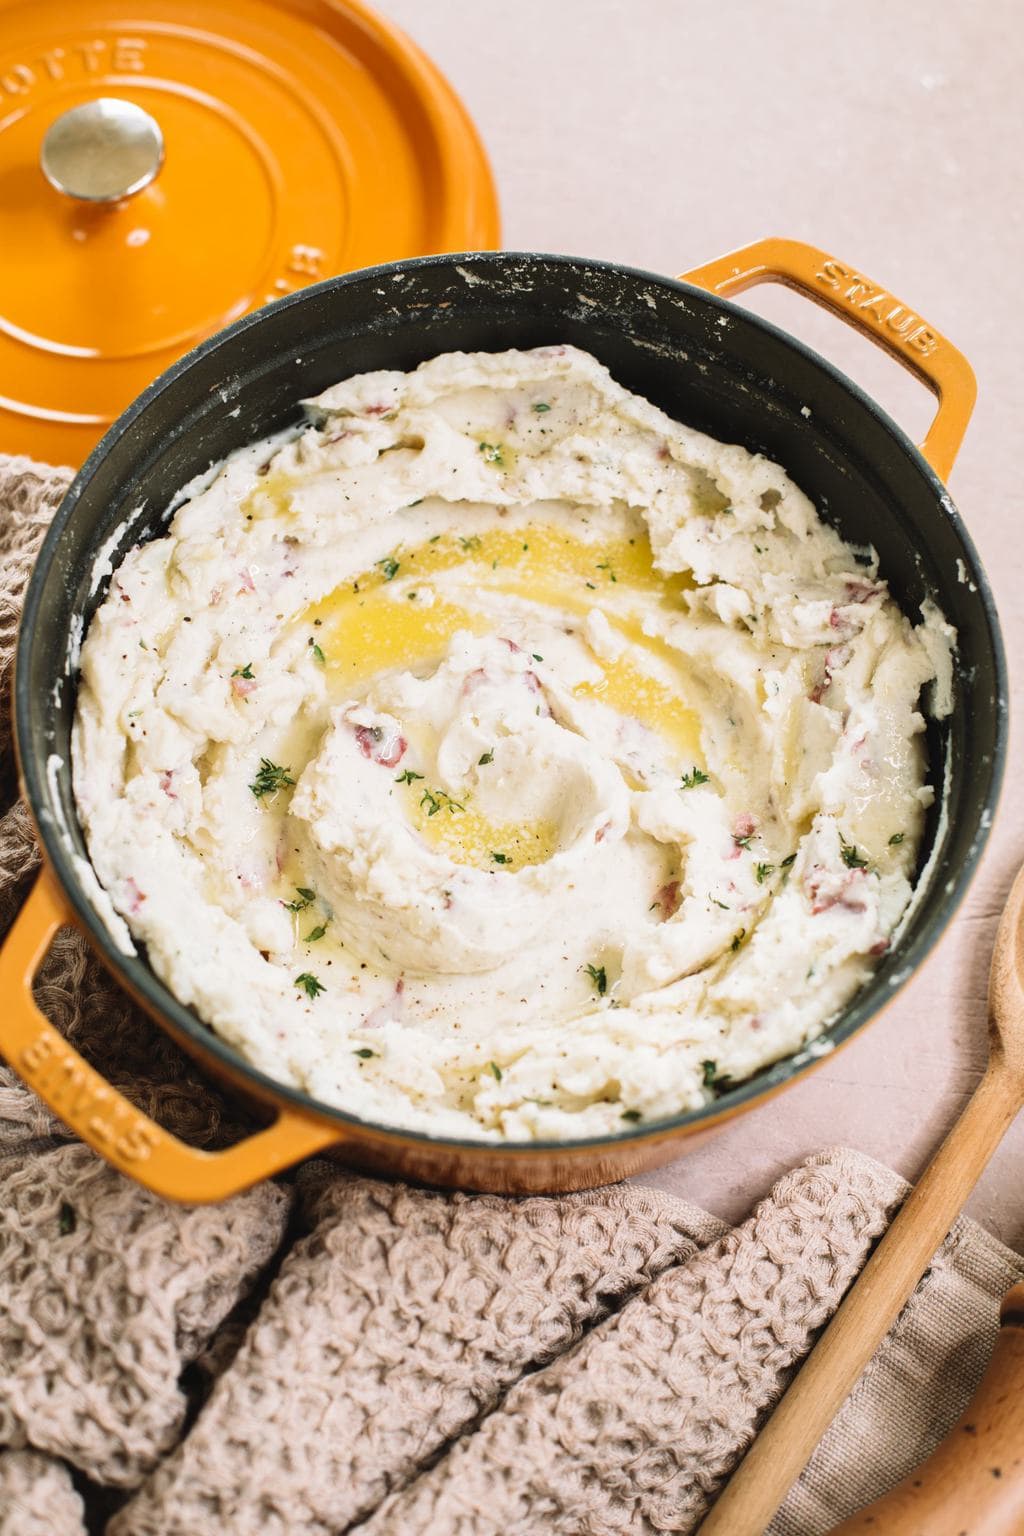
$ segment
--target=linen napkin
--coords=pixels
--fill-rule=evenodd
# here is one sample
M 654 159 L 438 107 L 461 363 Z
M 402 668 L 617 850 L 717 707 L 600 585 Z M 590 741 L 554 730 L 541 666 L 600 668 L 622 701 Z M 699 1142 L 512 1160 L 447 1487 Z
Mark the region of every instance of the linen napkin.
M 636 1185 L 558 1197 L 513 1199 L 441 1193 L 359 1177 L 324 1159 L 213 1208 L 169 1206 L 115 1173 L 75 1138 L 0 1064 L 0 1536 L 251 1536 L 426 1536 L 639 1535 L 693 1531 L 906 1193 L 898 1176 L 855 1152 L 831 1148 L 787 1174 L 733 1230 L 697 1208 Z M 771 1527 L 771 1536 L 817 1536 L 906 1474 L 956 1420 L 988 1360 L 1002 1293 L 1024 1275 L 1024 1259 L 961 1218 Z M 114 985 L 76 932 L 59 933 L 37 981 L 38 999 L 63 1032 L 140 1107 L 195 1145 L 220 1146 L 245 1130 L 245 1118 Z M 18 614 L 29 567 L 69 473 L 0 457 L 0 692 L 8 692 Z M 0 938 L 26 895 L 39 860 L 15 781 L 7 698 L 0 700 Z

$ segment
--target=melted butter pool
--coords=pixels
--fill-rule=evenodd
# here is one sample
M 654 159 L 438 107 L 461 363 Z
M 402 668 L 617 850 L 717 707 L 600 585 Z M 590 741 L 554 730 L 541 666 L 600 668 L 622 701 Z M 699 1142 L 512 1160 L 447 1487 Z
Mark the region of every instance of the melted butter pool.
M 686 678 L 679 655 L 666 642 L 644 633 L 643 616 L 653 607 L 678 613 L 689 579 L 657 572 L 646 534 L 592 543 L 550 525 L 528 524 L 460 536 L 447 533 L 410 547 L 399 545 L 388 556 L 305 611 L 297 621 L 321 651 L 332 704 L 354 696 L 380 673 L 399 667 L 425 671 L 439 662 L 459 629 L 479 635 L 501 631 L 490 606 L 495 597 L 512 596 L 520 610 L 533 606 L 541 620 L 577 631 L 593 609 L 602 610 L 623 653 L 597 662 L 599 677 L 575 685 L 575 697 L 599 703 L 659 736 L 682 771 L 704 765 L 699 716 L 686 701 Z M 550 824 L 522 825 L 489 821 L 467 800 L 456 809 L 444 799 L 436 810 L 424 793 L 437 787 L 418 781 L 395 787 L 405 798 L 408 818 L 427 842 L 453 860 L 502 873 L 545 861 L 556 848 L 556 828 Z

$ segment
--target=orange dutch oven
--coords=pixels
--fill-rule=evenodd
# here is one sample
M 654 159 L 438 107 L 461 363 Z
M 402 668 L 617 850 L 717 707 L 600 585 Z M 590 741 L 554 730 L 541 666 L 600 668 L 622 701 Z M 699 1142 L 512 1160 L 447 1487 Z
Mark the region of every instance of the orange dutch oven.
M 934 946 L 965 892 L 988 835 L 1002 774 L 1007 728 L 1005 665 L 994 604 L 972 543 L 944 487 L 973 407 L 976 386 L 968 362 L 932 325 L 854 268 L 804 244 L 773 238 L 733 253 L 677 280 L 600 261 L 495 251 L 416 259 L 333 278 L 244 317 L 175 363 L 124 413 L 87 459 L 57 513 L 29 584 L 17 656 L 14 714 L 22 780 L 46 863 L 0 954 L 0 1051 L 31 1087 L 78 1135 L 123 1172 L 164 1196 L 183 1201 L 217 1201 L 314 1153 L 334 1151 L 356 1166 L 443 1185 L 506 1192 L 570 1190 L 613 1181 L 665 1161 L 808 1072 L 825 1051 L 848 1042 L 893 995 Z M 93 902 L 94 881 L 74 806 L 69 767 L 77 640 L 105 592 L 103 575 L 132 545 L 163 532 L 168 504 L 182 485 L 232 450 L 298 420 L 298 403 L 352 372 L 408 367 L 443 351 L 524 347 L 563 342 L 590 350 L 626 385 L 685 423 L 780 461 L 850 543 L 874 545 L 895 597 L 907 613 L 933 597 L 958 632 L 955 707 L 950 718 L 927 728 L 931 780 L 941 788 L 922 847 L 922 891 L 896 942 L 869 981 L 818 1041 L 699 1108 L 607 1138 L 549 1143 L 486 1143 L 436 1138 L 362 1120 L 278 1083 L 255 1069 L 167 990 L 140 954 L 121 954 Z M 121 984 L 204 1068 L 274 1114 L 271 1124 L 223 1152 L 196 1151 L 143 1115 L 80 1057 L 33 1000 L 32 979 L 57 928 L 77 923 Z M 938 398 L 938 412 L 920 449 L 850 380 L 793 338 L 728 301 L 728 295 L 765 280 L 782 282 L 851 322 L 914 371 Z

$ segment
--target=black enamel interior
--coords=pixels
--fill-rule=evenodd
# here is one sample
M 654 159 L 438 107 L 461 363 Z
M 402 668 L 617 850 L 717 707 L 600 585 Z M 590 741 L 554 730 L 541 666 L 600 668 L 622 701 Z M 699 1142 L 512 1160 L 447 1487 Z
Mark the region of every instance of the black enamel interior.
M 822 359 L 757 317 L 676 281 L 621 267 L 567 257 L 487 253 L 410 261 L 330 280 L 243 319 L 174 365 L 127 411 L 89 458 L 58 512 L 30 583 L 17 658 L 16 723 L 24 780 L 47 853 L 94 943 L 158 1010 L 251 1082 L 300 1103 L 312 1101 L 261 1076 L 175 1000 L 140 959 L 121 957 L 85 896 L 58 824 L 66 824 L 77 852 L 84 853 L 67 770 L 75 681 L 64 676 L 69 634 L 78 617 L 88 622 L 107 585 L 93 590 L 94 557 L 130 512 L 144 506 L 114 554 L 163 530 L 167 504 L 181 486 L 231 450 L 299 419 L 298 401 L 353 373 L 378 368 L 406 369 L 442 351 L 510 348 L 569 341 L 596 354 L 620 381 L 688 424 L 776 458 L 853 544 L 873 543 L 897 600 L 912 614 L 931 595 L 959 632 L 957 700 L 952 719 L 928 732 L 934 783 L 949 773 L 948 818 L 931 817 L 926 857 L 938 831 L 942 839 L 927 890 L 899 944 L 828 1034 L 838 1042 L 862 1026 L 933 945 L 958 903 L 985 842 L 1001 778 L 1006 736 L 1006 681 L 998 625 L 988 585 L 961 521 L 922 456 L 878 407 Z M 789 1058 L 725 1095 L 727 1104 L 750 1100 L 802 1068 Z M 49 784 L 44 765 L 54 753 L 65 764 Z M 707 1109 L 678 1118 L 698 1122 Z M 343 1124 L 351 1117 L 325 1109 Z

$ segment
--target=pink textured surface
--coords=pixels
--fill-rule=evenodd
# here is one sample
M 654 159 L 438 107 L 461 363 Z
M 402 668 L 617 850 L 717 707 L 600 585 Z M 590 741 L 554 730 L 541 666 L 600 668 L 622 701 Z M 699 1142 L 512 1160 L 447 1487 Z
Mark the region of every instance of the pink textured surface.
M 926 0 L 868 0 L 853 10 L 781 0 L 770 6 L 735 0 L 558 0 L 479 0 L 470 8 L 411 0 L 382 0 L 382 8 L 426 47 L 462 95 L 483 133 L 499 183 L 507 247 L 585 254 L 678 273 L 764 234 L 788 235 L 821 245 L 894 291 L 965 350 L 980 379 L 979 406 L 950 484 L 992 579 L 1006 634 L 1013 683 L 1024 634 L 1024 510 L 1019 472 L 1021 309 L 1013 287 L 1024 241 L 1024 214 L 1012 145 L 1024 136 L 1018 74 L 1024 15 L 1013 0 L 969 8 Z M 986 1053 L 985 986 L 996 917 L 1024 849 L 1021 731 L 1014 729 L 1004 800 L 982 869 L 941 947 L 879 1020 L 819 1072 L 648 1180 L 734 1221 L 793 1162 L 835 1141 L 857 1146 L 912 1179 L 964 1104 L 980 1076 Z M 909 430 L 921 436 L 932 406 L 919 384 L 837 322 L 780 289 L 751 294 L 752 307 L 802 336 L 865 386 Z M 1007 1138 L 968 1209 L 999 1237 L 1024 1248 L 1023 1119 Z

